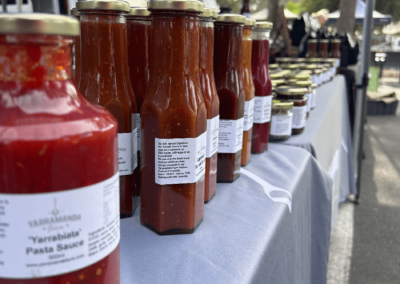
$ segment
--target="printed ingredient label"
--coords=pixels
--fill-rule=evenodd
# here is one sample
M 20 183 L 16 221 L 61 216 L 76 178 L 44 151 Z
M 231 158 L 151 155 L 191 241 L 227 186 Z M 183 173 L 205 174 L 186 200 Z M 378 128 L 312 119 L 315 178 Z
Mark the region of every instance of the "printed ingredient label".
M 118 133 L 118 154 L 119 174 L 122 175 L 131 175 L 133 172 L 133 166 L 134 164 L 132 152 L 133 145 L 132 144 L 132 133 Z
M 255 97 L 254 116 L 254 123 L 258 123 L 259 124 L 269 122 L 271 117 L 272 97 L 273 96 L 266 96 L 262 97 Z
M 255 103 L 255 99 L 254 98 L 249 101 L 245 101 L 244 118 L 244 122 L 243 127 L 244 131 L 249 131 L 253 126 L 254 108 Z
M 242 149 L 243 132 L 243 128 L 244 118 L 234 120 L 220 120 L 219 125 L 219 140 L 218 153 L 235 153 Z
M 93 185 L 59 192 L 28 194 L 0 194 L 0 278 L 7 278 L 30 279 L 40 277 L 46 277 L 64 274 L 87 267 L 99 261 L 110 254 L 117 246 L 120 240 L 119 177 L 118 171 L 113 177 Z
M 214 154 L 218 152 L 218 147 L 219 127 L 219 115 L 211 119 L 207 119 L 207 146 L 206 157 L 209 158 L 213 156 Z
M 306 99 L 307 97 L 307 112 L 310 112 L 311 108 L 311 102 L 313 94 L 311 93 L 306 93 L 308 94 L 305 94 Z
M 205 165 L 207 136 L 207 132 L 205 132 L 196 138 L 185 138 L 163 139 L 155 138 L 155 177 L 156 183 L 161 185 L 174 184 L 181 184 L 194 183 L 196 182 L 205 175 Z
M 134 120 L 134 116 L 136 118 L 137 136 L 137 151 L 141 151 L 141 120 L 140 113 L 134 113 L 136 114 L 132 114 L 132 126 L 136 124 L 133 124 Z
M 307 106 L 294 106 L 292 110 L 293 115 L 292 128 L 295 129 L 300 129 L 306 126 L 306 122 Z
M 270 135 L 279 136 L 286 136 L 291 135 L 292 129 L 292 120 L 293 116 L 291 115 L 273 115 L 271 119 Z

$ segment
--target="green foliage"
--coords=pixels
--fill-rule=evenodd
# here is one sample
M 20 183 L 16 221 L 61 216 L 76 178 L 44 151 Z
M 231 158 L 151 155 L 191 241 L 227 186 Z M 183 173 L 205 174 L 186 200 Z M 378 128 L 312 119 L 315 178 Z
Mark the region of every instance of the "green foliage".
M 302 11 L 311 13 L 316 12 L 317 12 L 322 9 L 327 9 L 330 13 L 335 11 L 339 9 L 340 1 L 341 0 L 302 0 L 301 5 Z M 385 0 L 380 0 L 383 1 L 387 1 Z M 398 0 L 393 0 L 396 1 Z
M 386 14 L 392 15 L 393 19 L 393 23 L 394 22 L 400 21 L 400 1 L 398 0 L 376 0 L 376 3 L 375 10 L 381 13 Z
M 232 9 L 232 13 L 240 13 L 240 12 L 242 5 L 242 0 L 217 0 L 217 3 L 222 7 L 230 7 Z
M 287 4 L 287 9 L 296 14 L 300 14 L 302 11 L 301 12 L 301 7 L 300 3 L 295 3 L 291 1 L 290 0 Z

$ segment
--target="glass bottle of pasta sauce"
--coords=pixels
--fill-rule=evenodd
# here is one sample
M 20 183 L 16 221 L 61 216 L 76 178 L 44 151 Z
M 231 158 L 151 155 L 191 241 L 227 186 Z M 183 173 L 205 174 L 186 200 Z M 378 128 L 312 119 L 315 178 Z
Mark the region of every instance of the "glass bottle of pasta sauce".
M 79 84 L 81 65 L 80 46 L 80 35 L 76 36 L 75 36 L 74 40 L 75 39 L 73 47 L 75 56 L 74 61 L 74 77 L 73 75 L 74 80 L 77 85 Z M 71 8 L 71 16 L 72 16 L 76 17 L 79 22 L 80 17 L 79 12 L 75 9 L 77 8 L 73 8 L 72 10 Z
M 136 123 L 137 131 L 137 157 L 138 169 L 137 184 L 138 188 L 137 192 L 140 196 L 141 182 L 141 118 L 140 114 L 145 95 L 148 88 L 150 74 L 149 71 L 149 57 L 148 53 L 149 39 L 151 32 L 151 20 L 149 11 L 145 8 L 137 8 L 135 7 L 130 9 L 130 12 L 126 15 L 128 50 L 128 62 L 131 85 L 134 92 L 137 106 L 137 112 L 132 114 L 132 124 Z
M 109 112 L 90 103 L 79 93 L 72 79 L 72 46 L 74 37 L 79 35 L 79 21 L 68 17 L 45 14 L 1 14 L 0 19 L 0 215 L 0 249 L 0 284 L 98 283 L 120 283 L 119 260 L 119 184 L 117 146 L 117 121 Z
M 328 54 L 329 40 L 327 39 L 322 39 L 324 40 L 319 40 L 319 44 L 318 57 L 321 58 L 328 58 Z
M 306 95 L 308 90 L 305 88 L 293 88 L 290 86 L 281 86 L 276 88 L 276 92 L 277 94 L 276 99 L 285 102 L 293 102 L 293 107 L 292 111 L 293 115 L 292 128 L 292 134 L 301 134 L 304 130 L 306 125 L 307 111 L 307 103 L 308 101 Z
M 339 39 L 335 39 L 331 40 L 331 50 L 328 57 L 337 59 L 336 64 L 336 74 L 338 74 L 340 66 L 341 53 L 340 50 L 341 40 Z
M 205 184 L 205 188 L 204 199 L 205 203 L 209 202 L 216 193 L 217 169 L 218 135 L 219 137 L 219 99 L 215 84 L 213 65 L 214 43 L 214 21 L 217 17 L 218 13 L 213 9 L 205 8 L 200 18 L 200 54 L 199 61 L 200 81 L 202 89 L 204 101 L 207 111 L 207 144 L 206 161 Z
M 252 137 L 252 152 L 258 154 L 268 150 L 269 130 L 270 126 L 272 99 L 272 86 L 269 74 L 268 62 L 269 60 L 269 37 L 272 27 L 272 23 L 268 22 L 257 22 L 253 31 L 252 52 L 252 72 L 255 89 L 254 123 Z
M 317 56 L 317 48 L 318 40 L 316 39 L 309 39 L 307 42 L 307 49 L 306 58 L 316 58 Z
M 243 30 L 242 53 L 241 75 L 243 82 L 245 94 L 245 108 L 244 113 L 243 136 L 243 141 L 241 163 L 242 166 L 246 166 L 250 162 L 251 156 L 252 131 L 253 125 L 254 103 L 254 95 L 255 91 L 252 74 L 251 65 L 252 42 L 253 28 L 255 24 L 255 20 L 247 19 Z
M 132 113 L 136 113 L 136 103 L 129 76 L 127 52 L 127 29 L 124 14 L 130 11 L 129 3 L 122 1 L 114 1 L 80 1 L 76 3 L 77 9 L 80 13 L 81 35 L 81 75 L 79 86 L 79 90 L 88 100 L 105 108 L 112 113 L 118 122 L 118 153 L 120 180 L 120 204 L 121 218 L 132 216 L 137 205 L 138 200 L 137 195 L 137 132 L 136 123 L 132 123 Z
M 199 16 L 203 11 L 203 4 L 198 1 L 169 1 L 160 0 L 148 2 L 148 7 L 152 21 L 151 43 L 149 51 L 150 61 L 150 82 L 141 111 L 142 119 L 142 163 L 141 224 L 161 235 L 193 233 L 203 220 L 207 135 L 206 131 L 207 119 L 207 110 L 205 106 L 200 82 L 199 69 L 199 43 L 200 25 Z
M 243 29 L 246 17 L 234 14 L 220 14 L 215 23 L 214 46 L 214 70 L 216 85 L 221 107 L 220 112 L 219 135 L 218 158 L 217 181 L 222 182 L 232 182 L 240 176 L 240 170 L 242 149 L 245 97 L 245 93 L 243 85 L 243 79 L 240 73 L 242 58 L 242 45 Z

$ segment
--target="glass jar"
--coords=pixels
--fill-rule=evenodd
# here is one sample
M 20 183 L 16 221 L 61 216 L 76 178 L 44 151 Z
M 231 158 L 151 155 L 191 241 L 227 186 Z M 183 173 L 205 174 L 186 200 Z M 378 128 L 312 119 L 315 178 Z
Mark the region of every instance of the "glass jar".
M 117 145 L 117 121 L 109 112 L 90 103 L 81 95 L 72 79 L 72 46 L 74 38 L 80 34 L 79 21 L 69 17 L 35 13 L 31 14 L 0 14 L 0 196 L 1 234 L 0 240 L 1 256 L 0 282 L 4 284 L 28 283 L 33 284 L 68 283 L 98 283 L 120 283 L 119 246 L 119 189 Z M 46 264 L 32 269 L 32 264 Z M 100 241 L 105 236 L 108 242 Z M 101 250 L 95 243 L 102 244 Z
M 141 184 L 141 115 L 140 115 L 142 106 L 148 87 L 150 74 L 149 73 L 149 57 L 148 53 L 149 39 L 151 32 L 151 20 L 149 11 L 145 8 L 131 8 L 129 13 L 125 15 L 127 27 L 127 39 L 128 61 L 129 73 L 131 85 L 134 93 L 137 106 L 137 111 L 132 113 L 132 127 L 136 124 L 137 134 L 137 162 L 138 166 L 137 173 L 137 196 L 140 196 Z
M 255 24 L 255 20 L 246 19 L 245 25 L 243 29 L 242 54 L 241 75 L 243 82 L 245 94 L 245 107 L 244 114 L 243 137 L 243 141 L 241 162 L 241 166 L 246 166 L 250 162 L 251 156 L 252 132 L 253 125 L 253 121 L 255 98 L 255 91 L 251 67 L 252 53 L 252 44 L 253 28 Z
M 340 48 L 341 44 L 341 40 L 339 39 L 334 39 L 332 40 L 331 41 L 331 50 L 329 56 L 331 58 L 337 59 L 335 62 L 336 74 L 340 73 L 339 72 L 341 55 Z
M 314 39 L 309 39 L 307 42 L 307 49 L 306 58 L 316 58 L 317 56 L 317 46 L 318 40 Z
M 269 70 L 272 71 L 276 71 L 280 69 L 278 64 L 269 64 Z
M 79 90 L 89 101 L 104 107 L 112 113 L 118 122 L 118 144 L 120 183 L 120 202 L 121 218 L 131 217 L 137 205 L 137 152 L 136 148 L 137 134 L 136 123 L 132 124 L 132 114 L 136 113 L 136 103 L 129 76 L 127 52 L 127 29 L 124 14 L 130 11 L 129 3 L 120 1 L 80 1 L 75 4 L 81 16 L 80 20 L 81 28 L 81 76 L 79 82 Z
M 303 80 L 298 78 L 302 78 L 304 77 L 298 76 L 297 78 L 291 79 L 286 81 L 286 85 L 290 87 L 291 88 L 306 88 L 307 90 L 307 94 L 306 92 L 305 96 L 307 99 L 307 119 L 309 116 L 309 114 L 312 108 L 311 106 L 312 104 L 311 103 L 313 100 L 313 93 L 312 84 L 311 80 Z
M 271 78 L 272 92 L 272 97 L 274 98 L 276 95 L 275 88 L 277 87 L 285 84 L 285 80 L 284 79 L 280 79 L 272 80 Z
M 279 67 L 283 70 L 289 70 L 290 72 L 294 72 L 300 68 L 298 64 L 283 64 Z
M 141 224 L 161 235 L 193 233 L 203 220 L 206 158 L 207 124 L 207 110 L 204 102 L 199 73 L 199 43 L 200 25 L 199 16 L 203 10 L 203 3 L 196 1 L 161 1 L 150 1 L 148 7 L 152 21 L 152 27 L 149 51 L 150 63 L 149 67 L 150 77 L 149 87 L 142 106 L 142 161 Z
M 271 141 L 282 141 L 286 140 L 291 137 L 292 130 L 292 126 L 293 116 L 292 112 L 293 106 L 293 102 L 282 102 L 275 99 L 272 104 L 272 108 L 271 125 L 269 139 Z
M 313 64 L 308 64 L 301 67 L 301 71 L 306 72 L 310 72 L 311 77 L 311 81 L 316 84 L 318 80 L 318 78 L 315 71 L 318 69 L 317 65 Z
M 318 57 L 321 58 L 328 58 L 328 54 L 329 40 L 325 39 L 321 40 L 319 40 L 319 46 Z
M 286 65 L 291 63 L 292 62 L 292 58 L 286 57 L 278 57 L 275 59 L 277 63 L 279 66 L 282 65 Z M 269 39 L 269 36 L 268 37 Z
M 307 99 L 305 96 L 308 90 L 305 88 L 292 88 L 288 86 L 283 86 L 276 88 L 277 94 L 276 99 L 285 102 L 293 102 L 293 107 L 292 111 L 293 115 L 292 130 L 292 134 L 301 134 L 304 130 L 306 125 L 307 109 Z
M 206 8 L 200 18 L 200 71 L 200 80 L 205 104 L 207 111 L 207 148 L 206 161 L 205 184 L 204 202 L 209 202 L 216 193 L 218 144 L 219 126 L 219 107 L 220 107 L 218 95 L 215 84 L 213 65 L 214 43 L 214 21 L 217 17 L 217 11 L 215 10 Z
M 73 77 L 76 84 L 77 85 L 79 84 L 81 65 L 80 46 L 80 35 L 74 37 L 74 42 L 73 49 L 75 57 L 74 58 L 74 65 L 73 72 L 74 76 Z M 71 16 L 75 17 L 78 21 L 80 20 L 80 16 L 78 10 L 77 12 L 76 8 L 72 8 L 74 9 L 71 9 Z
M 218 161 L 217 170 L 217 181 L 222 182 L 232 182 L 240 176 L 240 171 L 242 147 L 245 99 L 245 93 L 243 83 L 243 79 L 240 75 L 242 56 L 242 45 L 243 29 L 246 17 L 233 14 L 220 14 L 216 20 L 214 30 L 214 70 L 216 85 L 221 107 L 220 112 L 219 135 Z
M 268 66 L 269 58 L 269 38 L 272 27 L 272 23 L 268 22 L 257 22 L 253 31 L 252 52 L 252 72 L 255 89 L 255 97 L 254 120 L 252 139 L 252 152 L 258 154 L 268 150 L 269 131 L 271 115 L 272 93 L 272 86 L 270 78 Z

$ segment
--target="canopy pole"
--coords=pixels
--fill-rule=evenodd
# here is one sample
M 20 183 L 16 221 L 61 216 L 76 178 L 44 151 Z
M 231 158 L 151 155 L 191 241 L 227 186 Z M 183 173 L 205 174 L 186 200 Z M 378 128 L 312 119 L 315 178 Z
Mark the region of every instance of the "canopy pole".
M 355 179 L 357 187 L 356 201 L 358 201 L 360 197 L 361 166 L 361 164 L 363 157 L 363 144 L 364 126 L 366 114 L 366 97 L 369 68 L 371 38 L 373 21 L 372 17 L 375 4 L 375 0 L 367 0 L 364 20 L 363 33 L 362 54 L 361 71 L 357 79 L 357 85 L 362 87 L 357 89 L 356 103 L 355 124 L 353 132 L 354 165 Z

